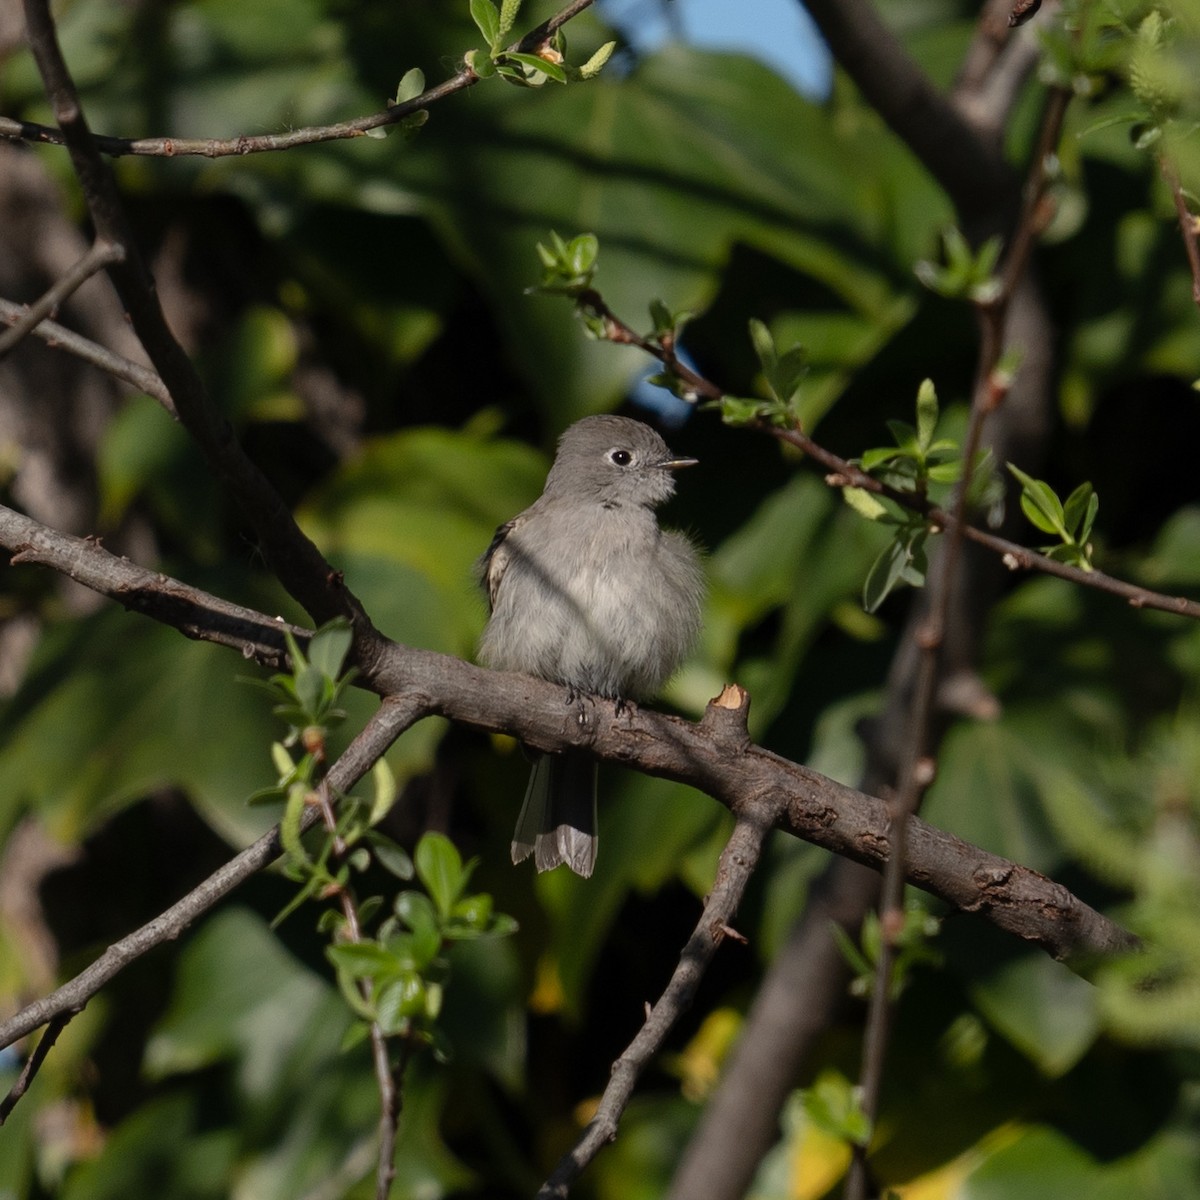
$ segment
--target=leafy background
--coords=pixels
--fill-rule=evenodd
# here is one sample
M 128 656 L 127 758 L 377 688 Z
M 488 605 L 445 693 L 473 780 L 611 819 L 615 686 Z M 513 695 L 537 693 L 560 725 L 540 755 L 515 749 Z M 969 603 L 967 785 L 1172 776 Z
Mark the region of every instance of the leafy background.
M 707 374 L 740 395 L 757 386 L 747 318 L 810 350 L 805 426 L 847 455 L 879 442 L 885 416 L 906 416 L 926 375 L 951 408 L 969 395 L 976 342 L 968 311 L 919 288 L 913 264 L 935 253 L 950 204 L 845 81 L 815 104 L 749 58 L 670 47 L 641 61 L 626 55 L 594 83 L 524 90 L 493 80 L 436 108 L 418 137 L 366 138 L 241 159 L 119 160 L 117 171 L 215 398 L 385 632 L 401 641 L 469 657 L 484 617 L 471 567 L 497 525 L 537 495 L 557 432 L 584 413 L 619 406 L 643 364 L 633 351 L 587 341 L 565 303 L 527 293 L 547 231 L 597 233 L 605 300 L 635 322 L 653 297 L 697 313 L 686 343 Z M 1200 630 L 1055 581 L 1015 577 L 989 620 L 982 668 L 1002 715 L 951 728 L 924 815 L 936 824 L 1047 873 L 1166 945 L 1161 1004 L 1119 963 L 1088 981 L 963 917 L 949 917 L 902 998 L 880 1136 L 879 1171 L 911 1197 L 1200 1196 L 1200 929 L 1197 925 Z M 457 947 L 443 1024 L 456 1053 L 447 1068 L 418 1058 L 406 1083 L 396 1195 L 527 1196 L 570 1142 L 696 916 L 730 819 L 704 796 L 662 781 L 605 771 L 602 854 L 592 881 L 511 869 L 506 848 L 527 768 L 512 744 L 424 722 L 389 757 L 404 790 L 391 830 L 406 841 L 431 824 L 481 860 L 475 881 L 522 923 L 516 938 Z M 288 885 L 270 874 L 249 884 L 188 937 L 118 978 L 70 1028 L 0 1139 L 0 1196 L 243 1198 L 369 1195 L 377 1099 L 365 1051 L 339 1049 L 348 1019 L 305 914 L 269 932 Z M 0 713 L 0 836 L 34 818 L 75 860 L 44 879 L 42 898 L 66 973 L 181 893 L 272 819 L 244 799 L 270 780 L 275 719 L 229 655 L 110 609 L 73 617 L 50 581 L 5 568 L 4 614 L 36 613 L 41 633 L 23 682 Z M 1038 473 L 1065 493 L 1088 478 L 1101 496 L 1096 561 L 1168 592 L 1200 586 L 1200 511 L 1195 480 L 1197 312 L 1167 197 L 1125 127 L 1102 125 L 1129 97 L 1110 87 L 1070 110 L 1057 214 L 1038 259 L 1061 350 L 1059 412 Z M 774 445 L 695 414 L 670 440 L 701 460 L 669 514 L 706 545 L 711 586 L 703 643 L 666 698 L 693 716 L 728 678 L 750 687 L 755 738 L 852 784 L 863 766 L 858 722 L 875 711 L 907 606 L 901 594 L 869 618 L 858 597 L 881 535 Z M 434 82 L 478 37 L 463 5 L 393 7 L 313 0 L 122 5 L 76 0 L 61 12 L 62 37 L 96 130 L 228 137 L 373 112 L 412 65 Z M 661 1194 L 756 983 L 804 901 L 824 854 L 779 837 L 738 918 L 748 946 L 730 946 L 580 1194 L 636 1200 Z M 112 413 L 96 444 L 95 531 L 113 539 L 148 529 L 161 568 L 227 597 L 297 618 L 184 437 L 151 402 L 134 396 Z M 795 1107 L 755 1186 L 755 1197 L 819 1197 L 835 1183 L 845 1152 Z M 903 16 L 907 44 L 934 79 L 949 81 L 972 30 L 973 6 L 937 0 Z M 855 1071 L 862 1007 L 849 996 L 801 1084 Z M 0 994 L 36 991 L 21 923 L 0 913 Z M 0 82 L 5 113 L 48 120 L 29 59 L 13 52 Z M 572 59 L 583 59 L 610 35 L 592 15 L 571 23 Z M 1014 159 L 1027 150 L 1037 103 L 1035 86 L 1009 132 Z M 65 188 L 66 156 L 42 147 L 28 152 Z M 352 696 L 351 728 L 370 712 L 369 698 Z

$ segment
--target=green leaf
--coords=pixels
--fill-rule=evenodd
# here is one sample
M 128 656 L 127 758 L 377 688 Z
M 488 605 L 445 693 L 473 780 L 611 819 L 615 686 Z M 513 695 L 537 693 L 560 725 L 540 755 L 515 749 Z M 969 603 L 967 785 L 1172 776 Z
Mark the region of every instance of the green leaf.
M 425 833 L 419 841 L 415 853 L 415 864 L 418 877 L 429 893 L 443 919 L 448 917 L 464 886 L 467 874 L 458 850 L 448 838 L 438 833 Z
M 494 51 L 498 48 L 500 37 L 500 14 L 492 0 L 470 0 L 470 14 L 489 48 Z
M 916 456 L 918 452 L 918 439 L 917 430 L 908 422 L 897 419 L 888 419 L 885 423 L 901 451 L 908 455 Z
M 296 765 L 289 752 L 280 742 L 273 742 L 271 748 L 271 754 L 272 762 L 279 775 L 281 782 L 287 781 L 292 776 L 296 769 Z
M 283 817 L 280 823 L 280 842 L 287 854 L 295 861 L 307 865 L 311 864 L 311 859 L 305 850 L 301 840 L 302 823 L 307 810 L 307 798 L 310 791 L 305 784 L 297 783 L 289 788 Z
M 393 956 L 385 949 L 372 941 L 344 942 L 326 947 L 326 955 L 339 972 L 344 972 L 352 978 L 367 978 L 392 968 L 394 961 Z
M 935 483 L 956 483 L 963 475 L 963 464 L 959 459 L 955 461 L 929 466 L 926 473 L 929 480 Z
M 921 451 L 926 453 L 930 450 L 939 415 L 939 406 L 935 387 L 931 379 L 926 378 L 919 386 L 916 405 L 917 417 L 916 442 Z
M 336 680 L 341 673 L 344 661 L 352 643 L 353 635 L 349 620 L 339 617 L 322 626 L 311 638 L 308 647 L 308 659 L 310 664 L 328 678 Z
M 418 68 L 412 68 L 403 75 L 396 92 L 395 103 L 401 104 L 418 96 L 425 90 L 425 78 L 422 70 Z
M 863 587 L 863 607 L 869 614 L 877 611 L 887 597 L 901 582 L 909 561 L 908 549 L 902 536 L 898 533 L 876 559 L 869 572 Z
M 440 927 L 439 913 L 430 897 L 420 892 L 407 890 L 398 894 L 394 902 L 394 912 L 413 933 L 422 934 L 432 931 L 437 934 Z
M 417 973 L 409 972 L 388 983 L 381 989 L 376 1005 L 376 1019 L 386 1035 L 392 1035 L 406 1031 L 410 1022 L 424 1017 L 426 1005 L 426 985 Z
M 491 78 L 497 74 L 496 64 L 488 53 L 473 49 L 468 51 L 464 56 L 465 65 L 481 79 Z
M 894 460 L 903 454 L 901 448 L 894 447 L 880 447 L 870 448 L 864 451 L 859 458 L 859 462 L 863 469 L 868 472 L 881 465 Z
M 675 321 L 669 309 L 661 300 L 653 299 L 649 305 L 649 309 L 651 320 L 656 336 L 660 337 L 674 331 Z
M 373 789 L 373 794 L 368 821 L 368 825 L 376 825 L 391 810 L 398 794 L 398 789 L 395 773 L 385 758 L 379 758 L 374 765 L 371 773 Z M 411 878 L 411 864 L 409 869 Z
M 572 238 L 563 251 L 564 260 L 573 274 L 580 276 L 589 275 L 596 267 L 599 249 L 599 240 L 593 233 L 581 233 Z
M 487 894 L 481 893 L 460 899 L 452 908 L 451 919 L 457 925 L 464 926 L 475 933 L 484 932 L 490 927 L 493 915 L 494 903 L 492 897 Z
M 1054 491 L 1044 482 L 1033 478 L 1009 462 L 1009 469 L 1022 485 L 1021 506 L 1027 517 L 1036 527 L 1044 532 L 1068 538 L 1062 505 Z
M 531 72 L 540 73 L 547 78 L 559 83 L 567 83 L 567 76 L 562 66 L 531 54 L 521 53 L 506 53 L 503 57 L 503 63 L 515 62 L 522 65 Z
M 889 511 L 879 498 L 872 493 L 860 488 L 847 487 L 842 489 L 842 496 L 846 503 L 860 515 L 869 520 L 876 521 L 888 515 Z
M 753 318 L 748 323 L 751 338 L 756 354 L 765 373 L 769 375 L 773 371 L 777 361 L 776 349 L 773 338 L 767 326 L 760 320 Z
M 761 399 L 745 398 L 727 395 L 722 397 L 719 403 L 723 422 L 731 426 L 736 426 L 748 424 L 760 418 L 763 414 L 764 405 Z
M 902 582 L 916 587 L 924 584 L 926 565 L 924 545 L 928 536 L 928 529 L 910 514 L 905 514 L 902 525 L 898 528 L 893 538 L 876 559 L 869 571 L 863 589 L 863 606 L 868 613 L 875 612 L 889 594 Z
M 1093 492 L 1089 499 L 1087 509 L 1080 528 L 1078 539 L 1085 546 L 1090 540 L 1095 519 L 1097 515 L 1099 506 L 1099 496 Z
M 866 1144 L 870 1136 L 870 1121 L 862 1110 L 858 1088 L 835 1069 L 825 1069 L 811 1086 L 803 1092 L 804 1113 L 814 1125 L 833 1136 L 854 1144 Z
M 1086 542 L 1090 532 L 1091 525 L 1098 507 L 1098 499 L 1095 495 L 1092 486 L 1089 482 L 1084 482 L 1074 489 L 1063 506 L 1065 528 L 1073 540 L 1080 543 Z

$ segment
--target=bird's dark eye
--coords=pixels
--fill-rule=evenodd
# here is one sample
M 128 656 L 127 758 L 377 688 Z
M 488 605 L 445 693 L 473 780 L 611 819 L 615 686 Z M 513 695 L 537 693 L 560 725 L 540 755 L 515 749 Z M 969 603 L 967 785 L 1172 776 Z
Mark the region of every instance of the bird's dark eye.
M 616 465 L 620 467 L 628 466 L 632 460 L 632 456 L 629 451 L 622 449 L 615 449 L 610 451 L 609 458 Z

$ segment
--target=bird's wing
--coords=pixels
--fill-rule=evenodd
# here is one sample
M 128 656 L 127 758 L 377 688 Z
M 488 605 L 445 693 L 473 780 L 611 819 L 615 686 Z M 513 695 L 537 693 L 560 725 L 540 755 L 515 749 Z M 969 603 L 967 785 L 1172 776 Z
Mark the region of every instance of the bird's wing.
M 481 579 L 488 598 L 489 610 L 494 609 L 499 588 L 512 556 L 512 551 L 508 543 L 509 536 L 526 520 L 525 514 L 521 514 L 498 527 L 488 548 L 480 560 Z

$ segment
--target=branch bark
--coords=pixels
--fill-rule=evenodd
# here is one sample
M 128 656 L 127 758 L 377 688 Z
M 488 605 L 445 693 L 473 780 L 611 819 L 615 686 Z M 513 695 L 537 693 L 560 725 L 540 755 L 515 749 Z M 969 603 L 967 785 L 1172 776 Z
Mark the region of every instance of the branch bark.
M 0 357 L 4 356 L 46 317 L 55 312 L 58 306 L 88 279 L 111 263 L 119 261 L 124 255 L 123 249 L 98 239 L 78 261 L 40 297 L 23 312 L 0 337 Z
M 170 394 L 158 374 L 143 365 L 124 357 L 52 320 L 44 318 L 33 326 L 31 332 L 52 347 L 61 349 L 158 400 L 172 417 L 177 417 Z M 13 327 L 23 319 L 26 311 L 24 306 L 0 298 L 0 320 Z
M 881 801 L 749 743 L 720 733 L 719 714 L 694 723 L 627 704 L 622 708 L 593 697 L 581 708 L 565 704 L 561 687 L 529 676 L 492 672 L 435 652 L 396 645 L 376 633 L 363 656 L 370 666 L 358 682 L 384 697 L 385 705 L 329 773 L 332 787 L 347 791 L 400 732 L 427 715 L 439 715 L 482 731 L 504 732 L 542 751 L 584 750 L 600 758 L 692 785 L 757 827 L 781 829 L 879 871 L 888 857 L 888 811 Z M 1045 877 L 914 819 L 909 830 L 907 880 L 964 911 L 979 913 L 994 924 L 1064 960 L 1131 950 L 1138 944 L 1132 935 Z M 31 529 L 29 519 L 0 509 L 0 544 L 30 547 L 25 554 L 123 602 L 138 596 L 139 611 L 190 634 L 265 656 L 274 652 L 267 633 L 277 626 L 269 618 L 221 601 L 112 556 L 94 542 Z M 279 854 L 277 836 L 270 832 L 147 926 L 117 943 L 73 981 L 0 1025 L 0 1045 L 5 1045 L 78 1006 L 129 963 L 154 946 L 179 935 L 195 918 Z M 182 601 L 159 602 L 160 594 L 179 591 Z

